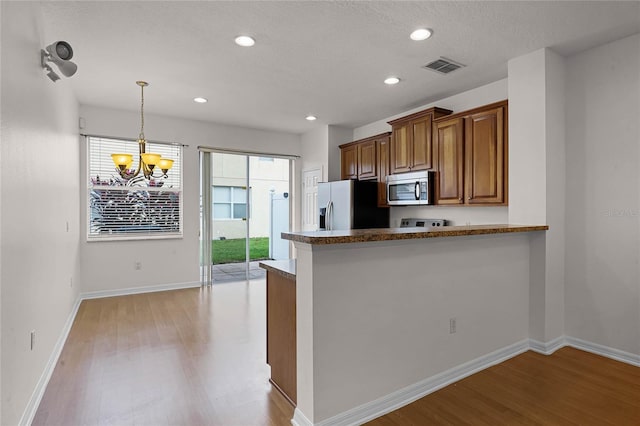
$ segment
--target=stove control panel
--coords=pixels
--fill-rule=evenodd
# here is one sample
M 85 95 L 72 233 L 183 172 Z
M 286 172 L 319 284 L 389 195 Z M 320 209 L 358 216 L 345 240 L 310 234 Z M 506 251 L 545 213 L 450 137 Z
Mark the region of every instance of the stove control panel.
M 444 219 L 431 219 L 409 218 L 401 219 L 400 227 L 439 227 L 446 226 L 447 221 Z

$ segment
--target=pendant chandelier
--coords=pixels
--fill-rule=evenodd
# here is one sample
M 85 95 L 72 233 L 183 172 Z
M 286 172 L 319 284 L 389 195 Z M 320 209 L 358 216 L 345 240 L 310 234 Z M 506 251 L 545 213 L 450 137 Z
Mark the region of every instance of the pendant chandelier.
M 120 175 L 123 179 L 128 180 L 137 176 L 142 172 L 145 179 L 151 180 L 155 177 L 166 177 L 173 164 L 173 159 L 162 158 L 160 154 L 146 152 L 146 141 L 144 133 L 144 88 L 149 84 L 144 81 L 137 81 L 136 83 L 141 89 L 141 127 L 137 142 L 139 146 L 139 163 L 135 170 L 131 168 L 133 161 L 133 155 L 129 154 L 117 153 L 111 154 L 112 159 L 115 164 Z M 163 172 L 161 176 L 154 176 L 154 170 L 159 169 Z

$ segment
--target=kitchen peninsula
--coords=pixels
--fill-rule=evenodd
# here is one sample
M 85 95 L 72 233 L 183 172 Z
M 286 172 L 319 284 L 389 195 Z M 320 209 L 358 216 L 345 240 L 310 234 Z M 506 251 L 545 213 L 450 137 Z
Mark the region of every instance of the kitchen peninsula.
M 480 225 L 439 228 L 404 228 L 282 233 L 283 238 L 293 241 L 297 250 L 296 281 L 297 403 L 293 423 L 299 425 L 328 424 L 358 424 L 447 384 L 447 378 L 459 377 L 462 371 L 471 371 L 475 361 L 489 355 L 512 356 L 528 336 L 529 318 L 530 264 L 537 261 L 537 248 L 544 239 L 548 226 Z

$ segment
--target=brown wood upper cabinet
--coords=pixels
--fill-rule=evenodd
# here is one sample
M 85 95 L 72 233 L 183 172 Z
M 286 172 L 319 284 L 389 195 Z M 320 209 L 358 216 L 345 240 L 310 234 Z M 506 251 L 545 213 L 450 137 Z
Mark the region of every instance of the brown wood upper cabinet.
M 421 170 L 428 170 L 434 168 L 432 141 L 432 120 L 448 115 L 452 111 L 440 108 L 434 107 L 423 111 L 388 122 L 392 127 L 392 132 L 390 148 L 390 169 L 389 174 L 393 174 Z
M 340 145 L 341 155 L 341 179 L 374 180 L 378 180 L 378 207 L 388 207 L 386 196 L 386 177 L 389 173 L 389 154 L 390 138 L 391 132 L 381 134 Z
M 390 163 L 389 159 L 390 151 L 390 133 L 382 135 L 376 139 L 378 152 L 378 207 L 388 207 L 387 197 L 386 178 L 389 173 Z
M 433 124 L 434 152 L 437 173 L 436 186 L 436 204 L 481 205 L 507 205 L 508 179 L 508 140 L 508 102 L 505 100 L 468 111 L 457 113 L 445 118 L 435 120 Z
M 381 177 L 380 168 L 381 170 L 379 149 L 381 140 L 388 140 L 390 133 L 384 133 L 344 144 L 339 146 L 341 153 L 341 179 L 377 180 Z M 385 178 L 389 167 L 384 164 L 382 166 Z
M 357 167 L 358 173 L 358 179 L 374 179 L 378 177 L 377 145 L 376 140 L 370 140 L 357 144 L 358 157 Z
M 459 117 L 433 123 L 434 125 L 434 134 L 435 146 L 434 148 L 437 173 L 436 182 L 436 204 L 464 204 L 464 141 L 463 139 L 464 119 Z
M 341 150 L 341 179 L 357 179 L 358 177 L 357 145 L 351 145 L 349 146 L 340 146 Z

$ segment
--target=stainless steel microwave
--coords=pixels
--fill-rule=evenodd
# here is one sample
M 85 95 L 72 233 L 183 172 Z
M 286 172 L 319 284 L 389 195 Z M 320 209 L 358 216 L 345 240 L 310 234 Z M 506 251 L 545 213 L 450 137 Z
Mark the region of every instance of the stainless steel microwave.
M 387 201 L 389 205 L 431 205 L 434 201 L 434 187 L 435 173 L 432 171 L 419 171 L 400 174 L 390 175 L 386 177 L 387 195 Z

